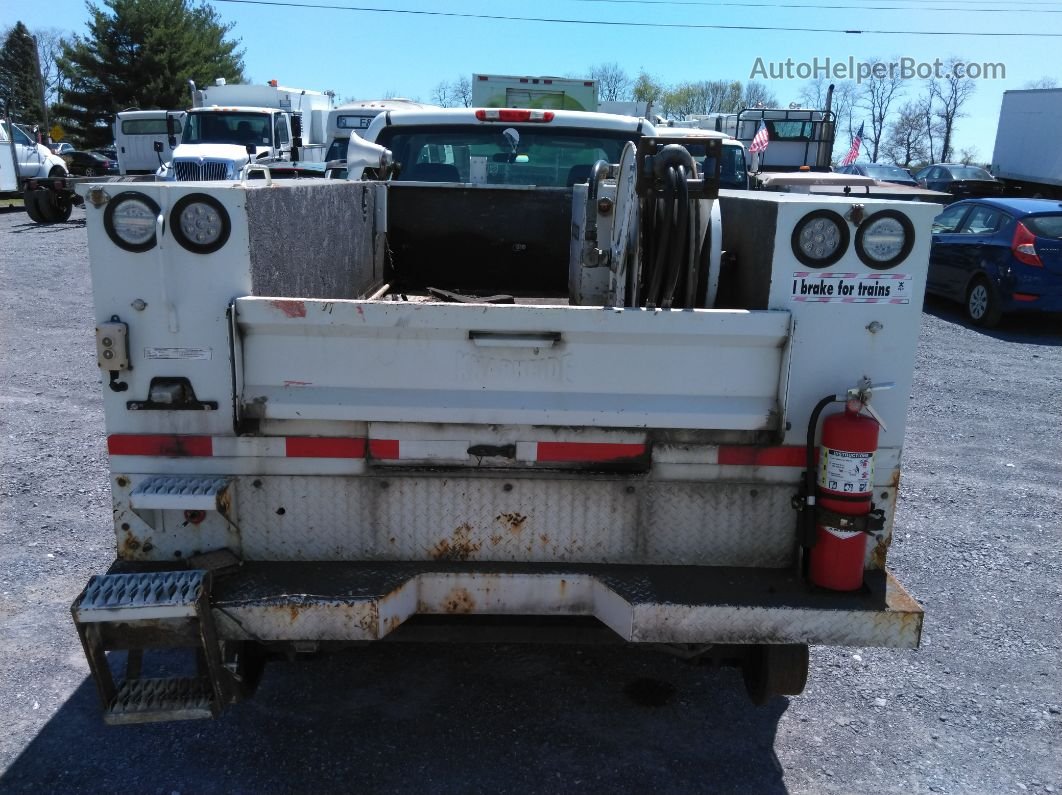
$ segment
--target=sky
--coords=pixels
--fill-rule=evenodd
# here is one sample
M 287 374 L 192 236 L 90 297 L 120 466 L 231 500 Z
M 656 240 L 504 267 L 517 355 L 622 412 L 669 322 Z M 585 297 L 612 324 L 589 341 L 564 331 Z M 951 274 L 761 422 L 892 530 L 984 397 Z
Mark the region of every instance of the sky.
M 978 162 L 991 161 L 1002 92 L 1047 77 L 1062 81 L 1062 0 L 729 0 L 723 3 L 706 0 L 500 0 L 311 0 L 272 1 L 267 3 L 213 0 L 212 4 L 244 50 L 245 74 L 253 83 L 276 79 L 284 86 L 335 91 L 339 98 L 401 96 L 428 101 L 438 82 L 481 73 L 524 75 L 583 76 L 593 64 L 617 63 L 632 76 L 644 70 L 666 84 L 704 80 L 749 80 L 758 62 L 777 71 L 789 60 L 792 79 L 764 80 L 784 105 L 797 99 L 804 82 L 797 76 L 813 64 L 885 61 L 918 65 L 956 57 L 968 64 L 1003 64 L 1005 79 L 981 79 L 958 124 L 955 149 L 975 148 Z M 21 20 L 31 31 L 49 29 L 85 35 L 89 15 L 83 0 L 51 0 L 45 4 L 0 0 L 0 30 Z M 904 83 L 905 97 L 913 99 L 927 86 L 916 74 Z M 848 143 L 839 140 L 835 154 Z

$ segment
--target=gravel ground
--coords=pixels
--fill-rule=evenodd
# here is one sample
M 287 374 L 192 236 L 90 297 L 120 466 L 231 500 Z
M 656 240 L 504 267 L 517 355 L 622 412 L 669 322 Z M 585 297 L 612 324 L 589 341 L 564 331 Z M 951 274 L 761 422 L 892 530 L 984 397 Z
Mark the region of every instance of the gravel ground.
M 928 609 L 921 650 L 814 649 L 807 693 L 757 709 L 746 703 L 737 672 L 693 667 L 671 657 L 612 648 L 380 645 L 336 656 L 270 665 L 256 697 L 213 721 L 105 728 L 68 609 L 89 575 L 103 571 L 113 557 L 99 380 L 95 364 L 83 210 L 76 210 L 70 222 L 52 227 L 33 226 L 22 212 L 0 212 L 0 442 L 0 693 L 9 728 L 0 741 L 0 792 L 221 793 L 356 790 L 372 792 L 857 792 L 1034 793 L 1062 791 L 1062 620 L 1058 606 L 1062 588 L 1062 334 L 1058 318 L 1012 321 L 990 334 L 964 326 L 952 306 L 930 302 L 924 315 L 891 568 Z

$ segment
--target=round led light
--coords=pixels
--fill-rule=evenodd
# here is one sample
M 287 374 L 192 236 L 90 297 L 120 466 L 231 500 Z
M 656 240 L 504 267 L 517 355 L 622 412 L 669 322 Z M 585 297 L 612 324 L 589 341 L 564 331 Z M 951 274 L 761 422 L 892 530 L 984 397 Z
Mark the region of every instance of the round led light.
M 170 225 L 174 238 L 185 248 L 195 253 L 205 254 L 216 251 L 224 245 L 230 233 L 230 222 L 228 214 L 219 201 L 212 197 L 202 194 L 190 194 L 179 200 L 174 206 L 170 216 Z
M 849 245 L 849 234 L 847 224 L 843 218 L 835 212 L 827 210 L 818 210 L 805 215 L 798 223 L 793 233 L 791 242 L 793 253 L 801 263 L 809 267 L 818 268 L 826 267 L 835 263 L 843 256 Z
M 910 220 L 900 212 L 892 210 L 886 210 L 877 213 L 864 220 L 857 231 L 855 243 L 857 255 L 864 264 L 875 269 L 888 269 L 898 264 L 908 256 L 914 243 L 914 231 Z
M 157 203 L 143 193 L 129 191 L 120 194 L 107 203 L 104 215 L 104 227 L 111 240 L 122 249 L 133 252 L 141 252 L 151 249 L 156 243 L 156 220 L 160 210 Z

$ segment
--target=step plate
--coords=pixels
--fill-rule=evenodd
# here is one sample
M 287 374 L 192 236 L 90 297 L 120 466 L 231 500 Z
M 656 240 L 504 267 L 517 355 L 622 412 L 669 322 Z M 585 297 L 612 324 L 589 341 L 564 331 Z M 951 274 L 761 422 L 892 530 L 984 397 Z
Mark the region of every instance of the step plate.
M 104 712 L 104 722 L 114 725 L 190 719 L 211 719 L 215 714 L 214 696 L 207 679 L 172 677 L 125 680 L 120 686 L 111 704 Z
M 228 489 L 233 479 L 225 477 L 201 476 L 153 476 L 138 484 L 129 495 L 130 505 L 135 509 L 160 509 L 218 511 L 227 512 L 230 498 Z
M 207 572 L 200 570 L 138 573 L 105 574 L 92 577 L 73 609 L 75 620 L 80 623 L 151 620 L 193 617 L 196 613 L 196 602 L 202 593 Z

